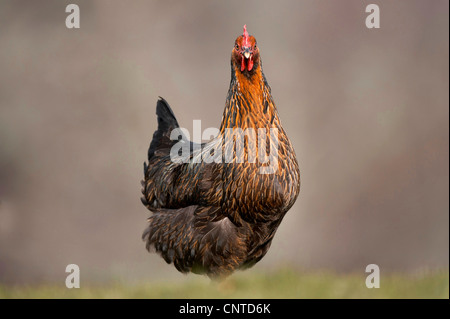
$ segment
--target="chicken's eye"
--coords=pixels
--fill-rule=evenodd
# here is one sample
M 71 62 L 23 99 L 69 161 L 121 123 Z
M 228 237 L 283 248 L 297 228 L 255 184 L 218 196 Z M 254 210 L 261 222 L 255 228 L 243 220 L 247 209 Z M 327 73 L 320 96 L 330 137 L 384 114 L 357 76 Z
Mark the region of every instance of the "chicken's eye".
M 256 45 L 254 45 L 253 50 L 256 50 L 257 49 Z
M 237 44 L 235 44 L 235 49 L 239 49 L 239 45 Z

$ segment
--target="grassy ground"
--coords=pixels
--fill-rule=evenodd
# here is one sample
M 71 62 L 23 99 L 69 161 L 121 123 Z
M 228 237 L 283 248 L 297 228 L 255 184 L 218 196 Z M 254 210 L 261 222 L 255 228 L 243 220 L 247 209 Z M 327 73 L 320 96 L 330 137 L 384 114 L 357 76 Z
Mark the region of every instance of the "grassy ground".
M 381 275 L 380 288 L 368 289 L 365 285 L 365 275 L 356 275 L 324 273 L 301 273 L 286 269 L 268 273 L 242 272 L 234 275 L 221 283 L 210 282 L 208 279 L 191 276 L 180 282 L 154 282 L 131 285 L 117 283 L 100 286 L 96 285 L 83 285 L 78 289 L 67 289 L 65 285 L 13 286 L 0 285 L 0 298 L 449 298 L 449 274 L 447 270 L 428 272 L 413 275 L 401 274 Z

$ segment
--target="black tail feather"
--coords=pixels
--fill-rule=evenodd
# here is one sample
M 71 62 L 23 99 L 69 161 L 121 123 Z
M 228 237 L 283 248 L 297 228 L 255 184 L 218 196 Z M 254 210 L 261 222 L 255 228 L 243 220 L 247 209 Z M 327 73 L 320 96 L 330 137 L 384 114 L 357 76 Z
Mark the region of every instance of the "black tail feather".
M 179 125 L 172 110 L 166 100 L 159 96 L 159 100 L 157 101 L 156 112 L 158 119 L 158 129 L 154 132 L 152 141 L 149 148 L 148 153 L 148 159 L 150 160 L 153 156 L 156 150 L 162 148 L 170 147 L 174 143 L 170 139 L 170 135 L 172 130 L 179 127 Z

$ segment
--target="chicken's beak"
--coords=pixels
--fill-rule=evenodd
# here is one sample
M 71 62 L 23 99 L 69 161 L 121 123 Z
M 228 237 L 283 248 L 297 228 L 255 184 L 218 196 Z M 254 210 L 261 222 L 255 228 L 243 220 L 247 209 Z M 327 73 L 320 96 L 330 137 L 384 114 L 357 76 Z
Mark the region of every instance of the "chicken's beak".
M 243 50 L 244 50 L 243 54 L 245 58 L 245 59 L 249 59 L 252 55 L 252 52 L 250 47 L 244 47 Z
M 246 47 L 244 47 L 244 50 L 242 54 L 241 68 L 241 72 L 245 70 L 246 66 L 248 71 L 251 71 L 253 67 L 253 59 L 252 55 L 253 53 L 250 48 Z

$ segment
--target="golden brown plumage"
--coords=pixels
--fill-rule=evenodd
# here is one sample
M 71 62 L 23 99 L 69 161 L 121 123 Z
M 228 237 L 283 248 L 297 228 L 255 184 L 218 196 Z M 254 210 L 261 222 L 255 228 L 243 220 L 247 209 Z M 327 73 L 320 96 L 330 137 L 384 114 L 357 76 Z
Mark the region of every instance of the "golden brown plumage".
M 173 263 L 180 272 L 204 273 L 211 277 L 226 276 L 235 270 L 250 267 L 260 260 L 267 252 L 277 228 L 285 214 L 297 199 L 300 187 L 300 174 L 294 150 L 281 124 L 269 87 L 262 70 L 260 54 L 254 36 L 249 36 L 244 26 L 244 34 L 236 39 L 231 58 L 232 77 L 219 134 L 216 138 L 200 146 L 188 141 L 184 137 L 179 141 L 170 139 L 171 131 L 179 127 L 172 110 L 163 98 L 157 101 L 158 130 L 154 133 L 148 154 L 148 165 L 144 163 L 143 204 L 154 213 L 149 219 L 149 224 L 143 235 L 148 250 L 155 250 L 169 263 Z M 169 155 L 175 144 L 189 146 L 190 152 L 187 162 L 174 162 Z M 242 144 L 235 143 L 231 137 L 238 127 L 248 133 Z M 216 154 L 218 161 L 208 163 L 202 160 L 206 154 Z M 266 159 L 272 148 L 277 150 L 277 158 Z M 262 171 L 271 165 L 275 168 L 267 174 Z M 253 131 L 263 133 L 262 137 L 249 134 Z M 229 149 L 235 150 L 230 156 Z M 238 157 L 242 152 L 243 158 Z

